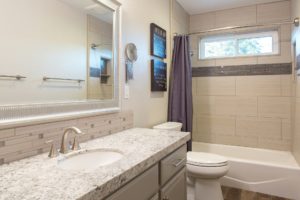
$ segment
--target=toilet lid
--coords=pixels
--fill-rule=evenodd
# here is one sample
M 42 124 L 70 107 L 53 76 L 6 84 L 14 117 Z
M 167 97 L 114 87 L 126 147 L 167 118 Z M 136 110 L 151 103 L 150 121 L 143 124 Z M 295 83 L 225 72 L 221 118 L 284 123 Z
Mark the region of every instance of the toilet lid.
M 187 163 L 192 165 L 210 167 L 214 167 L 223 166 L 227 165 L 228 161 L 225 157 L 218 155 L 209 153 L 197 152 L 188 152 L 187 155 Z

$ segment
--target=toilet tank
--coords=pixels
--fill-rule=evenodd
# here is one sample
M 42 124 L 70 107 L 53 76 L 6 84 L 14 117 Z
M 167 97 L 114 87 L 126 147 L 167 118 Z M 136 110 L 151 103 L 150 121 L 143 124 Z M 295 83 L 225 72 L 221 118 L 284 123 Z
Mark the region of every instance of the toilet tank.
M 167 123 L 160 124 L 153 127 L 153 129 L 167 130 L 180 131 L 181 131 L 182 125 L 182 123 L 176 122 L 165 122 Z

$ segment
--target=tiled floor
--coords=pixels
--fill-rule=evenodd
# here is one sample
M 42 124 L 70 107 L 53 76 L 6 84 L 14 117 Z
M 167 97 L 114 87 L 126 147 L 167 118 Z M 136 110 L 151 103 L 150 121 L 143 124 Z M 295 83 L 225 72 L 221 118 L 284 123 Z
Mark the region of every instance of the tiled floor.
M 249 191 L 232 188 L 226 187 L 222 187 L 223 194 L 224 198 L 224 200 L 287 200 L 289 199 L 278 197 L 276 197 L 264 194 L 252 192 Z
M 278 197 L 276 197 L 264 194 L 243 190 L 233 188 L 225 187 L 222 186 L 222 189 L 224 200 L 289 200 L 289 199 Z M 190 191 L 188 187 L 188 200 L 194 200 L 194 197 L 191 190 Z

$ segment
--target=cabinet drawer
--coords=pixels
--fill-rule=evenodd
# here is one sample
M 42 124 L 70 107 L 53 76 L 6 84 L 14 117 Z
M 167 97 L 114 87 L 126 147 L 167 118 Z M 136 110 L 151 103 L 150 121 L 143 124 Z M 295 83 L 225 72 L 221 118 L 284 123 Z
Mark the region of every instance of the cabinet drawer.
M 169 155 L 161 161 L 161 176 L 160 180 L 161 185 L 163 185 L 183 167 L 185 166 L 186 162 L 186 154 L 187 152 L 186 145 L 184 145 L 178 149 L 174 152 Z
M 107 198 L 106 200 L 148 200 L 154 196 L 157 192 L 159 189 L 159 170 L 158 165 L 155 165 L 155 166 L 149 169 L 139 176 L 127 184 L 122 188 L 118 190 L 118 191 Z
M 183 168 L 182 170 L 161 189 L 161 200 L 187 200 L 187 195 L 186 176 L 186 168 Z

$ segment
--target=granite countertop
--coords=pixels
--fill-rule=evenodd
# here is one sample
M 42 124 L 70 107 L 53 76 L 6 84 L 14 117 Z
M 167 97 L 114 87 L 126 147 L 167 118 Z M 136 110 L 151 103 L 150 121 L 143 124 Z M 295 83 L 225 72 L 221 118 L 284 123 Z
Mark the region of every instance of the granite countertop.
M 0 166 L 0 200 L 27 200 L 44 199 L 51 200 L 88 199 L 100 199 L 110 194 L 151 166 L 156 163 L 165 156 L 187 142 L 190 138 L 190 134 L 185 132 L 179 132 L 138 128 L 134 128 L 80 144 L 83 149 L 115 149 L 120 151 L 125 155 L 122 159 L 110 165 L 100 167 L 93 171 L 87 171 L 65 170 L 58 167 L 57 165 L 59 158 L 48 158 L 47 154 L 43 154 Z

